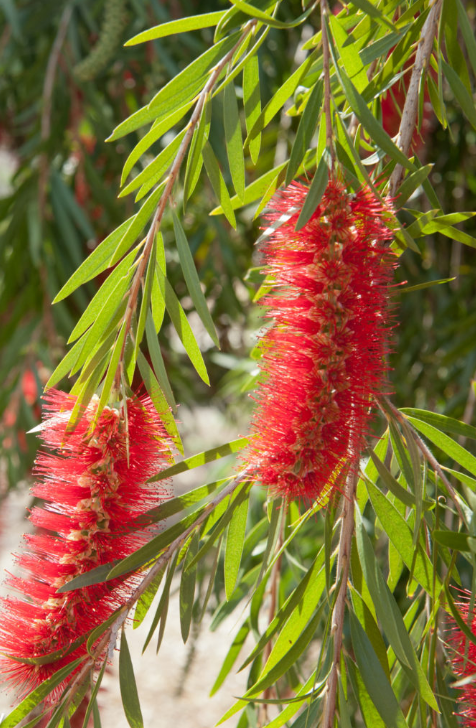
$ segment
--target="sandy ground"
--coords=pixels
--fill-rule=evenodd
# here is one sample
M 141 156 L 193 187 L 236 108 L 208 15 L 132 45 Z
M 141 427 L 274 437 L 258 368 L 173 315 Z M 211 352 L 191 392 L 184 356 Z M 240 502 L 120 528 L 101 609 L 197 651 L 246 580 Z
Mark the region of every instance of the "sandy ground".
M 159 655 L 155 654 L 156 637 L 141 657 L 142 647 L 155 611 L 156 599 L 142 625 L 136 630 L 129 629 L 127 634 L 140 696 L 145 728 L 212 728 L 234 701 L 234 696 L 241 696 L 245 690 L 246 671 L 238 675 L 231 675 L 212 700 L 208 696 L 237 628 L 238 613 L 221 624 L 219 629 L 213 633 L 208 630 L 210 619 L 206 617 L 194 646 L 194 656 L 187 670 L 190 652 L 190 642 L 185 646 L 181 638 L 177 587 L 175 583 L 170 605 L 166 631 Z M 189 454 L 220 444 L 237 436 L 236 431 L 228 426 L 215 411 L 205 409 L 192 413 L 182 412 L 182 427 Z M 17 551 L 21 534 L 29 527 L 23 518 L 29 502 L 28 490 L 25 486 L 9 496 L 2 506 L 0 534 L 0 573 L 13 568 L 11 553 Z M 100 707 L 103 728 L 127 728 L 128 724 L 123 711 L 119 689 L 118 670 L 118 654 L 116 653 L 112 667 L 105 676 L 98 700 Z M 216 470 L 205 474 L 195 471 L 173 484 L 177 494 L 219 477 Z M 0 691 L 0 713 L 9 713 L 12 698 Z M 222 724 L 227 728 L 236 725 L 237 716 Z M 206 445 L 203 440 L 203 432 L 208 433 Z

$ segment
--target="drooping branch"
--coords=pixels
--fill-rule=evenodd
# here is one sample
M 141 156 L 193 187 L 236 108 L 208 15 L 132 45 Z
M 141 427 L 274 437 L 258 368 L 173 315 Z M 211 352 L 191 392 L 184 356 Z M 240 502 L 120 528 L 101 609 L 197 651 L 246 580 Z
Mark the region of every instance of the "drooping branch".
M 211 72 L 208 80 L 200 94 L 193 113 L 188 124 L 186 132 L 170 170 L 165 188 L 161 197 L 146 238 L 144 249 L 130 288 L 127 306 L 124 316 L 125 333 L 121 351 L 120 362 L 116 375 L 116 382 L 118 386 L 120 379 L 120 373 L 128 335 L 132 323 L 132 319 L 137 303 L 139 292 L 141 288 L 157 231 L 158 231 L 168 202 L 195 129 L 200 120 L 203 108 L 222 72 L 256 24 L 257 20 L 251 20 L 246 25 L 240 38 L 233 48 L 220 60 Z
M 400 150 L 407 156 L 409 155 L 411 143 L 416 126 L 419 100 L 419 91 L 422 75 L 426 71 L 432 51 L 442 5 L 442 0 L 436 0 L 423 26 L 419 42 L 414 65 L 407 93 L 396 143 Z M 389 195 L 394 197 L 401 182 L 403 174 L 403 167 L 397 164 L 390 178 L 389 185 Z

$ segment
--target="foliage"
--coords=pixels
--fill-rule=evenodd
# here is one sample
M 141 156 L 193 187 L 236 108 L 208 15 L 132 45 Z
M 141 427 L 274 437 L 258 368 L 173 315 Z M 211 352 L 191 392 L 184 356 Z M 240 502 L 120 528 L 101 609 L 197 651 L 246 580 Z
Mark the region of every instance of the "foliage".
M 247 690 L 225 716 L 240 714 L 238 726 L 450 726 L 457 725 L 446 629 L 448 616 L 459 617 L 452 586 L 473 584 L 475 460 L 473 428 L 475 351 L 472 329 L 474 213 L 463 208 L 476 187 L 473 168 L 476 116 L 473 94 L 476 65 L 472 7 L 455 0 L 375 2 L 355 0 L 344 7 L 276 0 L 181 3 L 178 19 L 160 3 L 98 1 L 38 4 L 20 0 L 2 5 L 8 21 L 2 39 L 2 132 L 18 160 L 11 193 L 1 201 L 1 287 L 2 462 L 8 463 L 7 481 L 12 485 L 30 468 L 34 449 L 21 435 L 38 421 L 38 392 L 71 376 L 77 401 L 70 427 L 99 388 L 100 406 L 125 397 L 142 381 L 160 412 L 175 412 L 175 402 L 202 402 L 210 396 L 246 407 L 243 393 L 253 388 L 258 345 L 246 359 L 249 341 L 242 333 L 257 327 L 253 304 L 273 283 L 259 277 L 251 245 L 259 217 L 278 188 L 298 177 L 313 180 L 298 225 L 312 215 L 324 191 L 324 179 L 337 168 L 350 192 L 367 183 L 377 196 L 395 198 L 393 251 L 400 257 L 398 327 L 392 363 L 396 406 L 382 397 L 374 445 L 362 455 L 361 470 L 346 498 L 303 508 L 268 498 L 245 469 L 236 477 L 205 484 L 148 512 L 147 525 L 180 513 L 178 520 L 124 560 L 99 567 L 60 588 L 64 592 L 152 566 L 137 593 L 136 620 L 156 610 L 147 641 L 163 639 L 173 575 L 180 572 L 181 624 L 184 640 L 207 609 L 212 613 L 212 629 L 234 610 L 243 617 L 212 692 L 241 661 L 249 676 Z M 113 643 L 124 620 L 123 612 L 111 623 L 87 643 L 92 655 L 79 674 L 96 678 L 88 709 L 91 713 L 105 666 L 98 661 L 107 643 Z M 143 725 L 126 637 L 122 629 L 120 658 L 121 690 L 129 725 Z M 178 462 L 155 477 L 156 481 L 231 454 L 247 446 L 244 438 Z M 2 724 L 14 727 L 65 678 L 66 666 L 22 701 Z M 59 699 L 48 725 L 68 724 L 88 686 L 75 683 Z M 389 127 L 388 103 L 399 116 L 406 97 L 400 134 Z M 175 420 L 169 413 L 165 425 L 184 455 Z M 248 633 L 256 644 L 244 658 L 240 652 Z M 426 144 L 413 137 L 412 109 Z M 114 195 L 124 161 L 119 198 Z

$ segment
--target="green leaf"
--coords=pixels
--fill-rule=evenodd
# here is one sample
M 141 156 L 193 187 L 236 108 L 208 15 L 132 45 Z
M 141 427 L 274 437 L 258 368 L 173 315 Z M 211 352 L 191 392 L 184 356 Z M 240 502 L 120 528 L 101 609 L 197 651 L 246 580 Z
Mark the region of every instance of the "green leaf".
M 56 688 L 69 675 L 85 660 L 85 655 L 69 663 L 55 672 L 51 677 L 44 681 L 36 688 L 31 692 L 15 707 L 13 711 L 2 720 L 2 728 L 14 728 Z
M 172 209 L 173 222 L 176 241 L 180 261 L 187 287 L 197 312 L 212 340 L 219 349 L 220 347 L 218 338 L 214 324 L 208 309 L 207 303 L 201 288 L 200 282 L 187 239 L 181 223 L 174 209 Z
M 215 155 L 211 146 L 208 141 L 204 145 L 202 151 L 202 155 L 206 171 L 213 189 L 219 201 L 224 214 L 231 225 L 236 229 L 236 220 L 228 191 Z
M 184 198 L 184 204 L 191 196 L 199 179 L 203 161 L 202 153 L 203 147 L 209 136 L 211 121 L 211 115 L 212 107 L 211 102 L 208 98 L 203 108 L 198 126 L 195 130 L 192 138 L 185 175 L 183 196 Z
M 160 473 L 150 478 L 149 483 L 171 477 L 180 473 L 188 471 L 205 464 L 222 458 L 237 452 L 245 447 L 250 443 L 248 437 L 242 437 L 220 446 L 211 449 L 190 457 L 164 470 Z
M 387 650 L 385 642 L 380 632 L 376 619 L 360 594 L 353 587 L 351 593 L 353 610 L 369 639 L 375 651 L 386 676 L 390 681 L 390 672 L 388 663 Z
M 174 413 L 176 413 L 177 408 L 173 393 L 169 382 L 162 356 L 151 312 L 149 311 L 147 315 L 146 324 L 146 333 L 147 343 L 152 364 L 155 375 L 164 394 L 168 404 Z
M 158 203 L 163 191 L 163 185 L 160 185 L 157 189 L 153 191 L 133 218 L 123 237 L 119 241 L 114 252 L 110 260 L 109 265 L 113 265 L 119 261 L 135 241 L 155 211 Z
M 234 34 L 222 40 L 215 44 L 178 74 L 155 95 L 149 106 L 150 110 L 160 109 L 162 115 L 167 106 L 173 103 L 174 109 L 186 103 L 197 95 L 206 83 L 209 71 L 233 48 L 240 37 L 239 32 Z
M 143 566 L 159 556 L 161 552 L 194 523 L 198 516 L 203 513 L 204 507 L 202 507 L 172 526 L 152 539 L 133 553 L 115 564 L 111 562 L 107 580 L 111 580 L 137 569 Z
M 193 102 L 189 102 L 171 114 L 166 114 L 165 118 L 161 117 L 155 122 L 150 131 L 141 138 L 129 155 L 124 165 L 121 177 L 121 187 L 136 163 L 158 139 L 169 131 L 174 125 L 180 121 L 190 108 Z
M 99 244 L 97 248 L 93 251 L 73 274 L 62 288 L 53 301 L 53 303 L 57 303 L 67 297 L 79 287 L 109 267 L 110 267 L 110 258 L 118 243 L 122 238 L 132 223 L 134 216 L 123 223 Z
M 199 536 L 195 532 L 191 539 L 185 556 L 180 587 L 180 617 L 181 631 L 183 642 L 186 643 L 188 639 L 192 617 L 197 571 L 196 567 L 190 567 L 198 551 L 199 543 Z
M 397 200 L 397 206 L 400 207 L 409 199 L 414 192 L 427 178 L 433 167 L 432 163 L 420 168 L 416 171 L 406 177 L 398 189 L 396 194 Z
M 219 507 L 216 507 L 207 521 L 204 533 L 211 532 L 207 539 L 191 562 L 188 568 L 195 568 L 197 563 L 206 555 L 219 537 L 224 531 L 232 519 L 235 512 L 243 502 L 247 501 L 249 497 L 249 491 L 251 484 L 248 480 L 243 482 L 231 497 L 230 503 L 221 515 Z M 214 526 L 213 531 L 211 531 L 210 519 Z M 228 600 L 232 598 L 231 593 Z
M 156 410 L 160 415 L 165 428 L 179 452 L 183 455 L 183 446 L 179 432 L 173 415 L 170 411 L 169 405 L 151 368 L 143 354 L 139 350 L 137 361 L 142 378 Z
M 225 139 L 227 154 L 233 185 L 238 196 L 243 200 L 245 187 L 245 168 L 243 150 L 243 142 L 238 105 L 234 84 L 230 82 L 224 89 L 223 109 L 224 119 Z
M 137 250 L 132 250 L 111 273 L 95 295 L 77 323 L 70 336 L 67 343 L 70 344 L 83 334 L 96 320 L 104 305 L 116 287 L 123 278 L 126 278 L 125 286 L 114 292 L 118 300 L 122 297 L 119 290 L 127 291 L 128 283 L 135 269 L 134 260 L 137 254 Z
M 456 99 L 467 118 L 470 122 L 472 126 L 476 129 L 476 110 L 475 105 L 471 96 L 455 70 L 442 59 L 442 66 L 446 77 Z
M 187 129 L 184 129 L 174 137 L 172 141 L 138 174 L 132 180 L 119 194 L 119 198 L 126 196 L 138 188 L 142 186 L 142 188 L 137 196 L 136 201 L 140 200 L 163 176 L 172 162 L 185 136 Z
M 282 22 L 277 20 L 273 17 L 254 6 L 244 0 L 230 0 L 236 8 L 240 10 L 247 15 L 260 21 L 272 27 L 282 29 L 287 29 L 295 27 L 303 23 L 314 9 L 316 3 L 311 3 L 307 10 L 295 20 L 291 22 Z
M 444 530 L 434 530 L 432 534 L 433 537 L 437 542 L 454 550 L 459 551 L 476 553 L 476 539 L 468 535 L 463 533 Z
M 450 278 L 436 280 L 433 280 L 411 286 L 406 286 L 399 288 L 399 293 L 407 293 L 416 291 L 439 285 L 453 281 L 456 278 L 454 277 Z
M 387 26 L 394 31 L 397 30 L 395 26 L 377 7 L 367 0 L 352 0 L 353 5 L 357 7 L 367 16 L 371 17 L 375 19 L 380 23 Z
M 230 599 L 235 588 L 238 576 L 242 555 L 246 531 L 246 526 L 249 503 L 249 498 L 245 498 L 236 508 L 233 514 L 229 525 L 226 545 L 224 565 L 225 591 L 227 599 Z
M 288 166 L 286 171 L 285 186 L 288 186 L 295 176 L 304 158 L 310 144 L 318 123 L 322 103 L 323 93 L 323 84 L 322 80 L 318 80 L 315 84 L 309 96 L 299 124 L 291 151 Z
M 126 327 L 124 322 L 117 337 L 110 359 L 107 370 L 106 376 L 104 379 L 101 394 L 93 420 L 90 426 L 90 432 L 92 432 L 98 422 L 100 416 L 109 399 L 121 358 L 126 335 Z
M 364 684 L 373 703 L 385 723 L 386 728 L 408 728 L 407 724 L 390 684 L 375 652 L 357 617 L 350 611 L 350 619 L 351 637 L 358 668 Z
M 332 36 L 337 48 L 344 67 L 347 74 L 360 94 L 368 87 L 368 80 L 364 65 L 359 54 L 355 39 L 351 33 L 348 35 L 336 17 L 332 13 L 329 17 L 329 22 L 332 29 Z
M 155 576 L 153 580 L 139 599 L 136 604 L 133 621 L 133 629 L 138 628 L 142 623 L 148 612 L 162 581 L 165 572 L 166 566 L 164 565 Z
M 356 508 L 356 539 L 365 580 L 370 592 L 380 622 L 397 657 L 410 681 L 418 691 L 419 695 L 433 710 L 438 711 L 438 705 L 419 662 L 397 604 L 384 579 L 376 559 L 372 545 L 363 525 L 360 513 Z
M 421 421 L 425 422 L 439 430 L 445 431 L 455 435 L 462 436 L 467 438 L 476 439 L 476 428 L 463 422 L 447 416 L 424 410 L 412 408 L 401 408 L 400 411 L 404 414 L 415 418 Z
M 170 590 L 173 578 L 178 561 L 179 554 L 179 550 L 177 550 L 172 560 L 168 565 L 167 576 L 157 609 L 155 613 L 147 636 L 143 646 L 142 653 L 144 653 L 160 621 L 165 625 L 167 615 L 169 600 Z M 157 652 L 160 646 L 159 643 Z
M 96 702 L 96 698 L 103 679 L 104 674 L 107 664 L 107 659 L 105 659 L 103 663 L 94 685 L 84 717 L 82 728 L 88 728 L 90 716 Z
M 259 65 L 258 54 L 253 54 L 244 67 L 243 76 L 243 99 L 244 105 L 246 126 L 248 134 L 259 116 L 261 111 L 261 102 L 259 72 Z M 261 134 L 257 134 L 255 138 L 249 143 L 249 150 L 252 161 L 256 165 L 258 161 L 261 143 Z
M 199 347 L 184 311 L 170 283 L 162 271 L 160 265 L 156 265 L 156 271 L 162 296 L 165 301 L 166 308 L 176 331 L 189 358 L 195 369 L 203 381 L 208 385 L 210 383 L 204 360 Z
M 473 29 L 463 4 L 460 0 L 456 0 L 459 24 L 463 36 L 468 56 L 474 73 L 476 76 L 476 42 Z
M 422 549 L 420 543 L 414 546 L 412 533 L 409 526 L 397 510 L 389 501 L 368 479 L 366 485 L 375 512 L 380 521 L 385 532 L 394 545 L 409 570 L 413 570 L 413 577 L 423 587 L 425 591 L 433 597 L 434 592 L 438 595 L 441 589 L 441 582 L 437 576 L 434 584 L 434 572 L 432 564 L 428 556 Z
M 236 661 L 250 631 L 249 621 L 248 620 L 244 622 L 233 641 L 225 658 L 215 682 L 210 692 L 210 698 L 216 693 L 223 683 Z
M 125 714 L 128 722 L 131 728 L 143 728 L 143 721 L 139 698 L 130 654 L 124 629 L 122 629 L 119 659 L 119 676 L 121 696 Z
M 381 460 L 370 450 L 369 454 L 385 487 L 403 503 L 407 506 L 414 508 L 415 506 L 415 496 L 407 490 L 394 478 Z M 364 478 L 367 480 L 372 480 L 369 478 Z
M 408 417 L 408 419 L 418 431 L 427 437 L 430 441 L 475 476 L 476 474 L 476 458 L 464 448 L 439 430 L 427 423 L 413 417 Z
M 380 123 L 369 110 L 365 101 L 342 69 L 338 71 L 345 92 L 346 98 L 355 114 L 366 130 L 374 142 L 395 161 L 407 169 L 415 172 L 415 167 L 396 145 L 385 131 Z
M 85 339 L 81 339 L 71 348 L 59 363 L 50 377 L 45 387 L 45 391 L 52 387 L 64 377 L 68 374 L 75 364 L 78 358 L 81 354 L 85 343 Z
M 308 192 L 303 206 L 298 218 L 295 229 L 297 231 L 301 229 L 309 220 L 314 213 L 319 203 L 326 188 L 328 180 L 328 169 L 324 157 L 322 157 L 320 161 Z
M 140 312 L 136 328 L 134 333 L 135 337 L 134 352 L 133 362 L 137 361 L 137 356 L 143 337 L 147 319 L 151 317 L 151 298 L 157 258 L 157 235 L 154 239 L 149 259 L 147 262 L 147 268 L 146 272 L 145 285 L 143 285 Z M 132 383 L 133 378 L 134 368 L 133 365 L 129 378 Z M 153 321 L 152 328 L 154 328 Z M 155 338 L 155 330 L 154 335 Z
M 225 11 L 206 13 L 183 18 L 158 25 L 138 34 L 126 42 L 124 46 L 131 46 L 152 40 L 165 37 L 176 33 L 180 33 L 216 26 L 225 13 Z
M 245 148 L 247 148 L 253 139 L 258 136 L 261 132 L 281 109 L 289 98 L 293 95 L 296 89 L 309 70 L 312 64 L 317 58 L 316 51 L 309 55 L 305 62 L 293 73 L 277 91 L 257 118 L 245 141 Z

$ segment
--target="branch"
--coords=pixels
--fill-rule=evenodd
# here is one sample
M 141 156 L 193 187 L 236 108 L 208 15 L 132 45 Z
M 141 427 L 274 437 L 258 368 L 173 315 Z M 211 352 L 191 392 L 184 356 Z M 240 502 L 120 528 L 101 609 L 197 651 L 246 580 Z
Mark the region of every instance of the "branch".
M 331 632 L 334 637 L 334 644 L 333 661 L 328 683 L 322 728 L 333 728 L 341 651 L 342 647 L 345 606 L 347 591 L 347 584 L 349 572 L 351 545 L 354 528 L 354 503 L 358 477 L 357 471 L 351 471 L 348 475 L 343 499 L 342 522 L 339 542 L 337 570 L 338 590 L 332 618 Z
M 443 0 L 436 0 L 423 26 L 419 42 L 415 61 L 405 102 L 396 143 L 400 150 L 408 157 L 412 139 L 415 130 L 417 118 L 419 90 L 421 78 L 427 67 L 432 50 Z M 395 197 L 403 175 L 403 169 L 402 165 L 396 165 L 389 182 L 389 197 Z
M 199 122 L 204 105 L 224 68 L 256 24 L 257 20 L 251 20 L 245 27 L 244 31 L 236 44 L 219 62 L 213 69 L 207 82 L 200 94 L 193 113 L 187 127 L 186 133 L 170 170 L 166 185 L 155 213 L 151 226 L 147 235 L 143 254 L 131 285 L 128 302 L 124 318 L 125 334 L 121 352 L 120 361 L 116 375 L 116 384 L 119 385 L 120 379 L 121 364 L 123 359 L 128 335 L 131 327 L 132 317 L 137 304 L 137 300 L 153 245 L 156 233 L 159 228 L 169 199 L 196 126 Z

